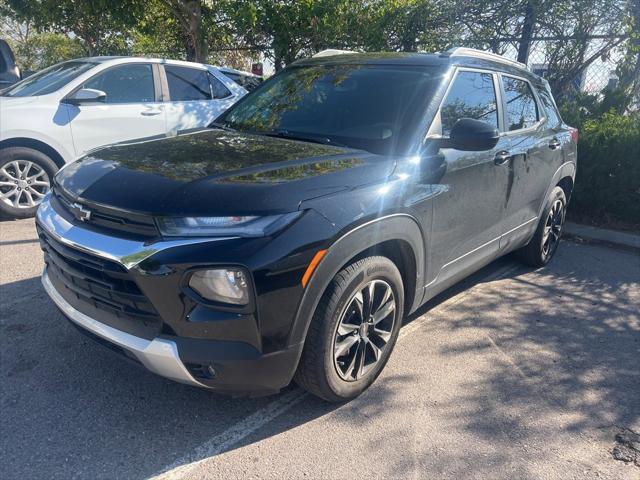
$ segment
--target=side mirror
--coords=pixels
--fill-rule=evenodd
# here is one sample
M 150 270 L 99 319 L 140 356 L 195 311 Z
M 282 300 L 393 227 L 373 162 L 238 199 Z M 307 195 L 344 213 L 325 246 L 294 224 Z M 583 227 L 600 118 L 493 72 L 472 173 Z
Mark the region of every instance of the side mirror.
M 481 121 L 469 118 L 462 118 L 457 121 L 452 128 L 449 136 L 449 140 L 444 143 L 446 147 L 464 151 L 480 151 L 489 150 L 495 147 L 499 139 L 499 132 L 493 126 Z
M 70 96 L 66 97 L 62 102 L 74 105 L 81 105 L 101 102 L 105 102 L 106 98 L 106 93 L 103 91 L 94 89 L 82 88 Z

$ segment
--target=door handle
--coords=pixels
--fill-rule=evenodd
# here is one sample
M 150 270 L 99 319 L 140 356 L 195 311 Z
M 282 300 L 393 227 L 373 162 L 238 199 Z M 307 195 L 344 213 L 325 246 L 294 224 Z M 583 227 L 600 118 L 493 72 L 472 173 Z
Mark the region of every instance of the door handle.
M 141 112 L 141 115 L 146 116 L 153 116 L 158 115 L 162 112 L 159 110 L 149 110 Z
M 556 138 L 555 137 L 549 142 L 548 147 L 552 150 L 554 150 L 560 147 L 561 145 L 560 141 Z
M 511 157 L 510 152 L 505 150 L 500 150 L 502 151 L 497 152 L 494 158 L 494 163 L 497 165 L 502 165 L 506 163 Z

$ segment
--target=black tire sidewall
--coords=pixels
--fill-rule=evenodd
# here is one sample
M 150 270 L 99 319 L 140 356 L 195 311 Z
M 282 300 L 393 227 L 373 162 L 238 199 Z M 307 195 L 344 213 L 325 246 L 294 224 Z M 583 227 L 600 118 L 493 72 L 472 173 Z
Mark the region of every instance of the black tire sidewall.
M 559 199 L 562 201 L 564 210 L 563 215 L 566 215 L 566 197 L 563 189 L 559 187 L 555 187 L 549 196 L 539 224 L 538 231 L 536 232 L 535 243 L 534 243 L 537 249 L 537 254 L 540 265 L 546 265 L 552 259 L 556 252 L 558 247 L 556 246 L 554 250 L 547 255 L 544 255 L 543 250 L 543 246 L 544 228 L 551 209 L 555 201 Z
M 48 176 L 51 183 L 54 176 L 59 169 L 56 163 L 47 155 L 35 149 L 24 147 L 9 147 L 4 149 L 0 150 L 0 168 L 13 161 L 18 160 L 26 160 L 31 161 L 44 169 Z M 12 207 L 0 200 L 0 215 L 11 218 L 20 219 L 33 217 L 37 210 L 38 206 L 27 208 L 18 208 Z
M 385 257 L 369 257 L 362 263 L 361 267 L 351 273 L 346 287 L 340 285 L 339 299 L 337 303 L 327 311 L 328 317 L 325 322 L 324 334 L 323 357 L 327 385 L 334 394 L 340 398 L 349 399 L 358 395 L 372 384 L 384 368 L 394 348 L 402 322 L 404 297 L 402 278 L 395 264 Z M 373 280 L 383 280 L 391 286 L 397 305 L 396 319 L 390 340 L 385 349 L 382 357 L 372 370 L 361 379 L 350 382 L 344 380 L 336 373 L 333 357 L 333 348 L 334 336 L 341 313 L 352 296 L 358 289 Z

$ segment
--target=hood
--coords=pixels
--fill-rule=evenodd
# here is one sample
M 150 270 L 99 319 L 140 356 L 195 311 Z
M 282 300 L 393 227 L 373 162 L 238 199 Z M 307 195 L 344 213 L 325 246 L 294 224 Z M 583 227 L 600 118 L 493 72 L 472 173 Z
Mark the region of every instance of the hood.
M 166 139 L 114 146 L 94 152 L 60 171 L 56 178 L 56 185 L 74 198 L 120 209 L 155 215 L 200 216 L 285 213 L 296 210 L 302 201 L 385 180 L 393 171 L 394 163 L 393 159 L 359 150 L 278 138 L 217 130 L 203 130 L 198 132 Z

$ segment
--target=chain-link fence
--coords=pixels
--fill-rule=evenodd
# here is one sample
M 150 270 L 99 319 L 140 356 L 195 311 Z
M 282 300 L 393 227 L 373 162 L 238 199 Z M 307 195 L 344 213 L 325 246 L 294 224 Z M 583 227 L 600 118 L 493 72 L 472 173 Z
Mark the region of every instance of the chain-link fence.
M 615 47 L 608 48 L 612 40 L 611 38 L 594 38 L 581 46 L 571 45 L 572 40 L 563 39 L 541 40 L 532 42 L 529 52 L 527 65 L 533 72 L 548 79 L 553 83 L 561 83 L 568 94 L 579 92 L 595 94 L 606 88 L 614 88 L 618 80 L 616 69 L 623 56 L 619 48 Z M 517 59 L 517 43 L 503 43 L 497 50 L 508 58 Z

